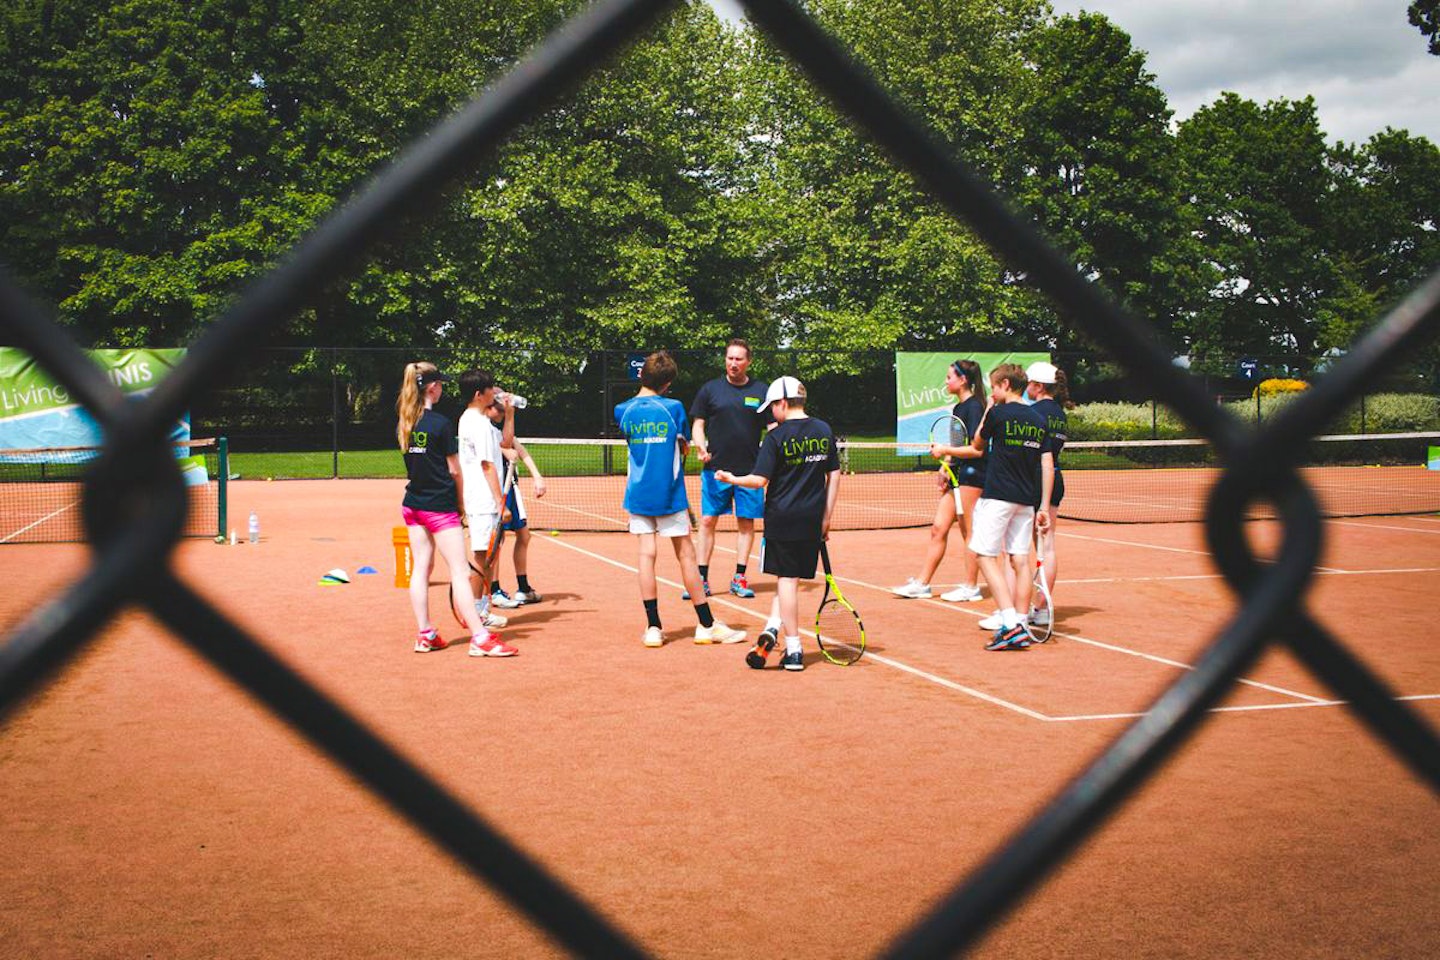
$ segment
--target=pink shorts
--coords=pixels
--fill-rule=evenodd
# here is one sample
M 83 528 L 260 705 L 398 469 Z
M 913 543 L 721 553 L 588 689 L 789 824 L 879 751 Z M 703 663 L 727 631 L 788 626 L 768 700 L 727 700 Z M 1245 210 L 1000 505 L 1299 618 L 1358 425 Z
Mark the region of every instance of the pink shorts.
M 406 506 L 402 506 L 402 517 L 406 526 L 419 526 L 423 527 L 432 534 L 448 529 L 461 526 L 462 521 L 459 512 L 443 512 L 416 510 Z

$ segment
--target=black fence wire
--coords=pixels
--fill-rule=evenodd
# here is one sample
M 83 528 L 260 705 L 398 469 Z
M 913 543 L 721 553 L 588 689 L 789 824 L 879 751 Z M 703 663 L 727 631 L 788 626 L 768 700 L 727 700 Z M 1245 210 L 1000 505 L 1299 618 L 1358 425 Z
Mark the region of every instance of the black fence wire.
M 324 751 L 570 951 L 585 956 L 638 957 L 648 955 L 608 919 L 325 696 L 289 670 L 173 574 L 167 562 L 185 514 L 185 487 L 164 443 L 169 422 L 200 399 L 313 293 L 347 273 L 378 240 L 387 237 L 517 129 L 660 17 L 673 0 L 601 0 L 560 28 L 519 65 L 422 139 L 298 245 L 285 261 L 251 288 L 193 347 L 184 362 L 143 402 L 128 402 L 45 311 L 0 273 L 0 328 L 79 398 L 105 430 L 105 452 L 86 481 L 85 516 L 94 552 L 89 570 L 12 632 L 0 650 L 0 718 L 8 715 L 74 659 L 125 605 L 145 605 L 177 635 Z M 1001 920 L 1185 741 L 1246 668 L 1270 645 L 1285 645 L 1420 777 L 1440 793 L 1440 741 L 1431 728 L 1306 611 L 1305 598 L 1323 532 L 1313 495 L 1295 471 L 1306 441 L 1355 401 L 1372 378 L 1434 335 L 1440 322 L 1440 271 L 1430 277 L 1299 398 L 1257 429 L 1243 424 L 1216 405 L 1195 376 L 1176 373 L 1171 353 L 1143 324 L 1108 300 L 902 109 L 801 9 L 787 0 L 747 0 L 749 17 L 861 128 L 956 216 L 1056 302 L 1066 320 L 1085 331 L 1156 397 L 1214 443 L 1227 467 L 1207 506 L 1207 541 L 1237 598 L 1237 608 L 1196 664 L 1022 829 L 909 930 L 897 932 L 885 957 L 935 957 L 961 952 Z M 1278 559 L 1262 564 L 1253 556 L 1242 529 L 1247 506 L 1259 498 L 1276 503 L 1285 529 Z

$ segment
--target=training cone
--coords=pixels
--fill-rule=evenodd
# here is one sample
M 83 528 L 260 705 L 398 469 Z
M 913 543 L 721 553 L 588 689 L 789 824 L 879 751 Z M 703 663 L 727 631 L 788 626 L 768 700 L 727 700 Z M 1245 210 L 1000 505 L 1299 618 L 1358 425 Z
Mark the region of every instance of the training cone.
M 357 575 L 373 575 L 378 574 L 378 570 L 372 566 L 368 565 L 365 565 L 357 569 Z

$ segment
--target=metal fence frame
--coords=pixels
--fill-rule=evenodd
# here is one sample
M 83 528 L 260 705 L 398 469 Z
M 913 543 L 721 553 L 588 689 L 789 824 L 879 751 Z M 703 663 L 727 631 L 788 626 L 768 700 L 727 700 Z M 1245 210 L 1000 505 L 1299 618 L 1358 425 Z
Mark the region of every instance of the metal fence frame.
M 125 604 L 147 606 L 168 628 L 370 788 L 563 946 L 581 956 L 642 957 L 647 951 L 345 711 L 292 672 L 174 575 L 168 562 L 185 512 L 185 490 L 164 442 L 168 425 L 270 330 L 301 309 L 308 294 L 352 270 L 366 249 L 395 230 L 402 217 L 441 193 L 521 125 L 656 21 L 675 0 L 601 0 L 552 33 L 530 56 L 408 150 L 357 197 L 322 223 L 274 271 L 254 284 L 193 347 L 184 362 L 144 402 L 128 403 L 45 311 L 0 272 L 0 328 L 73 392 L 104 428 L 107 447 L 86 483 L 85 516 L 94 549 L 92 566 L 74 583 L 15 629 L 0 648 L 0 720 L 69 664 Z M 1247 429 L 1216 406 L 1193 376 L 1179 376 L 1150 329 L 1107 299 L 884 92 L 852 58 L 790 0 L 743 0 L 751 18 L 857 124 L 953 214 L 1053 299 L 1067 317 L 1214 443 L 1228 465 L 1209 502 L 1205 531 L 1216 560 L 1237 597 L 1237 609 L 1197 662 L 1036 816 L 911 928 L 896 934 L 885 957 L 934 957 L 964 950 L 1002 919 L 1185 742 L 1238 677 L 1270 645 L 1285 645 L 1418 776 L 1440 793 L 1440 743 L 1435 732 L 1305 609 L 1304 598 L 1320 547 L 1322 526 L 1313 495 L 1294 470 L 1305 441 L 1358 396 L 1368 380 L 1433 335 L 1440 324 L 1440 271 L 1433 273 L 1303 396 L 1258 430 Z M 1247 504 L 1262 497 L 1278 505 L 1285 531 L 1279 558 L 1262 566 L 1252 555 L 1241 530 Z

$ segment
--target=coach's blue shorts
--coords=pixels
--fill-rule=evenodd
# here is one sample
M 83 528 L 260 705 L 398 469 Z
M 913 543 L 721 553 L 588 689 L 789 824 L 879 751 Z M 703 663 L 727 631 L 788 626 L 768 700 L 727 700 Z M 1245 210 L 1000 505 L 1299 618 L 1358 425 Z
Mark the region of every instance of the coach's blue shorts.
M 764 490 L 741 487 L 716 480 L 714 470 L 704 470 L 701 475 L 701 496 L 702 516 L 725 516 L 733 512 L 739 518 L 758 519 L 763 518 L 764 506 Z

